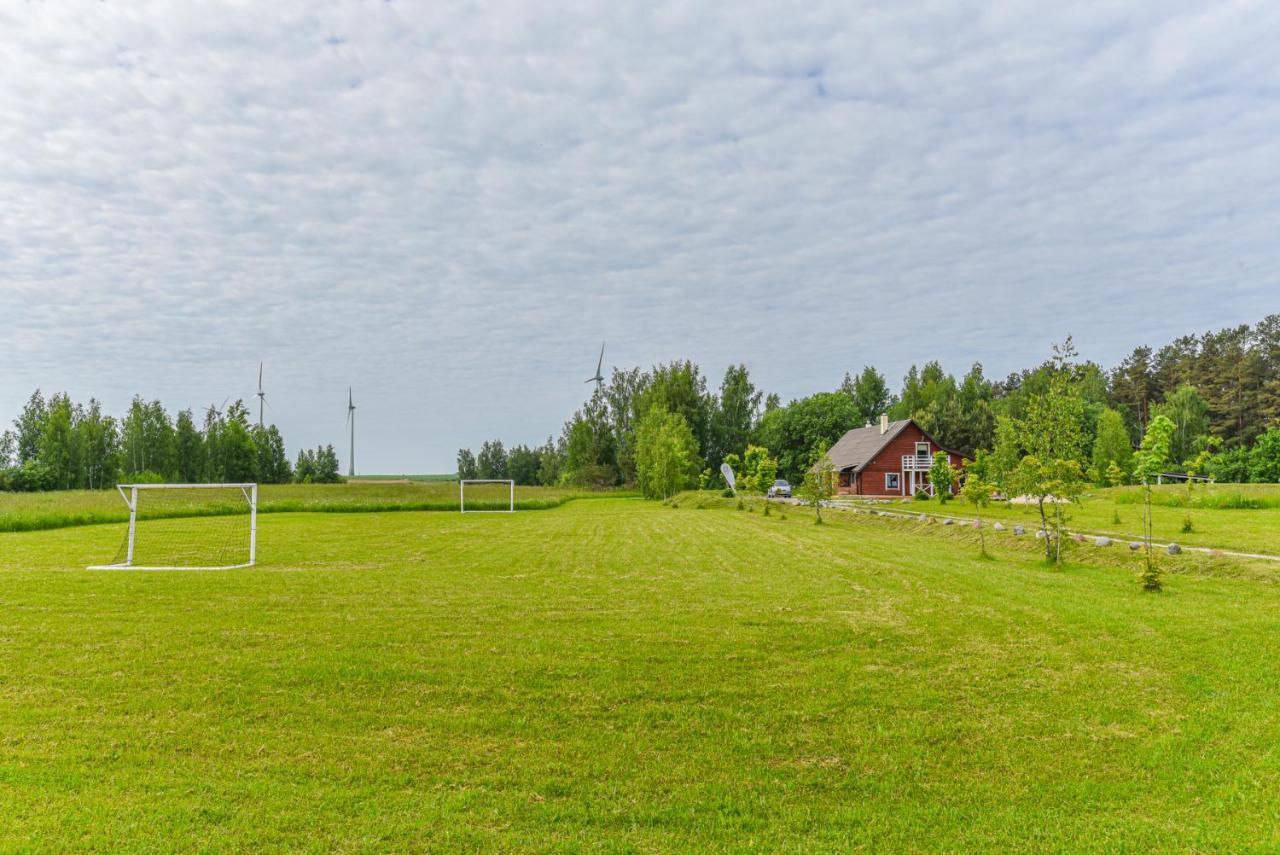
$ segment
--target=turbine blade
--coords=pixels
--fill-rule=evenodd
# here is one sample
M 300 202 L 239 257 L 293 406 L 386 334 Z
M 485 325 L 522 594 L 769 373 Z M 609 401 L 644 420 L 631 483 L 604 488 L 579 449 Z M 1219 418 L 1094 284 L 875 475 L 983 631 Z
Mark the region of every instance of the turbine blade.
M 263 363 L 260 362 L 258 382 L 258 388 L 260 394 L 262 390 L 263 367 Z
M 597 371 L 596 373 L 597 377 L 600 376 L 602 367 L 603 359 L 603 355 L 605 348 L 605 344 L 606 343 L 602 342 L 602 346 L 598 363 Z

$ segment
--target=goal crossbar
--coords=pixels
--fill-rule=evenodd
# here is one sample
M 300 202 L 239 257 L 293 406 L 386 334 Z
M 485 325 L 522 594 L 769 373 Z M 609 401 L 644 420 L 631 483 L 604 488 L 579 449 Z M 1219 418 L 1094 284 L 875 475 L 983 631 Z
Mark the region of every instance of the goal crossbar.
M 123 563 L 90 565 L 85 569 L 92 570 L 219 570 L 247 568 L 256 565 L 258 483 L 174 483 L 117 484 L 117 489 L 130 511 L 126 558 Z M 158 490 L 175 490 L 179 489 L 201 490 L 222 489 L 239 489 L 248 505 L 250 520 L 248 560 L 237 564 L 209 565 L 137 565 L 133 564 L 138 516 L 138 501 L 139 491 Z
M 459 483 L 460 493 L 460 513 L 514 513 L 514 490 L 515 482 L 511 479 L 461 479 Z M 465 492 L 467 484 L 507 484 L 509 489 L 509 500 L 507 509 L 475 509 L 468 511 L 465 505 Z

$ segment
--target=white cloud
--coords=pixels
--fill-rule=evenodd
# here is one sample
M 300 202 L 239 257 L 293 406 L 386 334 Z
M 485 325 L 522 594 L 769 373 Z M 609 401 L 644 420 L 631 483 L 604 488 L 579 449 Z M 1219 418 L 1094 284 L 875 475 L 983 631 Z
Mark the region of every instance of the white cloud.
M 265 359 L 276 417 L 292 444 L 339 441 L 346 384 L 358 387 L 369 468 L 447 469 L 456 448 L 492 435 L 532 442 L 552 431 L 579 400 L 597 341 L 610 340 L 610 361 L 645 364 L 689 354 L 713 372 L 741 358 L 784 397 L 831 386 L 844 370 L 875 362 L 896 378 L 910 362 L 938 356 L 955 371 L 980 358 L 997 374 L 1032 363 L 1069 330 L 1090 356 L 1110 362 L 1131 346 L 1275 311 L 1278 170 L 1272 150 L 1280 118 L 1271 48 L 1280 13 L 1272 4 L 812 4 L 786 11 L 769 4 L 521 4 L 279 3 L 264 5 L 25 4 L 0 10 L 0 313 L 6 333 L 0 377 L 0 413 L 13 411 L 36 385 L 123 405 L 135 390 L 181 407 L 251 392 L 255 363 Z

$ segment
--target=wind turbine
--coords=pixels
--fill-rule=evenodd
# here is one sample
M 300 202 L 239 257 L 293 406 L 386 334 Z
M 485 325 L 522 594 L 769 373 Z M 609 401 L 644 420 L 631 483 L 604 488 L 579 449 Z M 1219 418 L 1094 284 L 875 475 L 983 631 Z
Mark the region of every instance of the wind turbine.
M 263 428 L 264 417 L 263 412 L 266 396 L 262 386 L 263 370 L 263 364 L 260 361 L 258 383 L 258 388 L 256 395 L 259 401 L 259 428 Z
M 352 390 L 349 386 L 349 398 L 347 412 L 347 420 L 350 430 L 349 477 L 355 477 L 354 462 L 354 424 L 355 420 L 354 413 L 356 408 L 353 402 Z
M 588 383 L 595 382 L 597 385 L 597 390 L 601 390 L 604 380 L 602 373 L 603 356 L 605 345 L 602 341 L 602 346 L 598 363 L 597 370 L 592 378 L 588 378 L 585 382 Z

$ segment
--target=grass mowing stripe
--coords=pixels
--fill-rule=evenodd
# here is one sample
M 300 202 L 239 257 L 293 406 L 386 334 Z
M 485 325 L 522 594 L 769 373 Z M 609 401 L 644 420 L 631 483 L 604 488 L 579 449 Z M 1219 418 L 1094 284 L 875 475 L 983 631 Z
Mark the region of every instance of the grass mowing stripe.
M 876 518 L 835 519 L 819 528 L 799 509 L 780 516 L 609 499 L 516 516 L 275 514 L 262 528 L 262 567 L 219 574 L 94 574 L 48 571 L 81 567 L 114 526 L 0 536 L 0 734 L 0 850 L 270 849 L 735 851 L 749 847 L 795 851 L 1266 851 L 1280 846 L 1280 763 L 1275 755 L 1280 588 L 1245 578 L 1175 574 L 1162 596 L 1141 595 L 1131 575 L 1103 562 L 1049 570 L 1020 544 L 993 542 L 1000 559 L 983 562 L 965 532 L 915 529 Z

